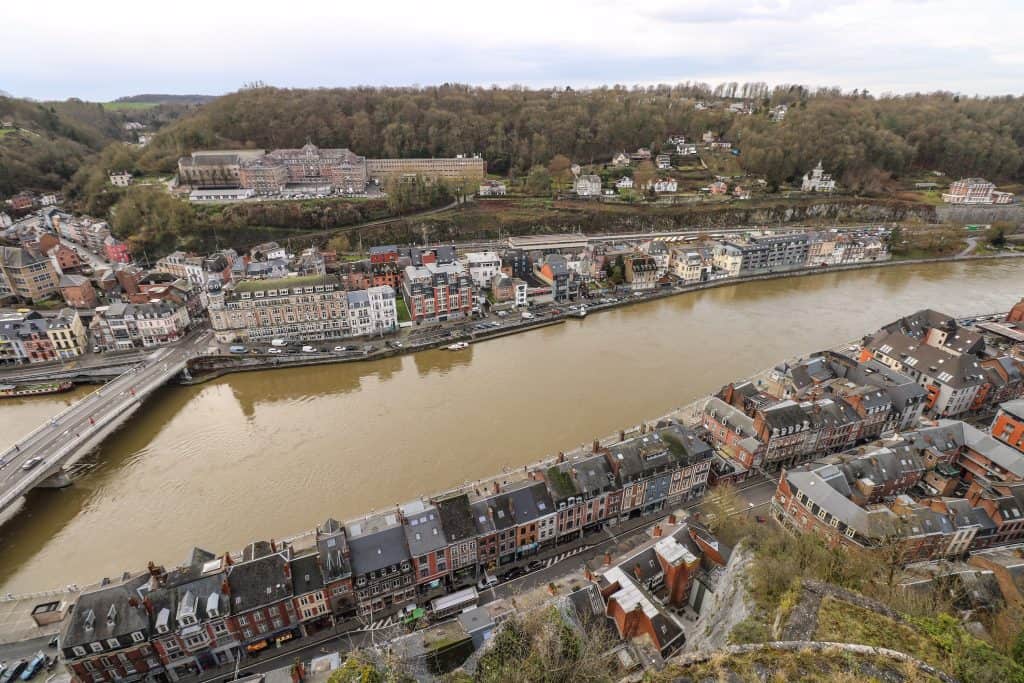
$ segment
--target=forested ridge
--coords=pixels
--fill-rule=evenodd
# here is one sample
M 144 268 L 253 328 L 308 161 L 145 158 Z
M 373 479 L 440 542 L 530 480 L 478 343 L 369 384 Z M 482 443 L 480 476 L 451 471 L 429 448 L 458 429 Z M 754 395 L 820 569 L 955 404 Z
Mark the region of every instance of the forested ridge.
M 366 157 L 448 156 L 480 152 L 492 173 L 517 176 L 561 153 L 582 164 L 607 160 L 615 151 L 647 146 L 658 148 L 669 134 L 683 134 L 693 140 L 709 129 L 740 147 L 743 169 L 779 183 L 794 178 L 822 159 L 843 183 L 854 190 L 917 171 L 939 170 L 953 177 L 980 175 L 1001 182 L 1021 181 L 1024 140 L 1024 97 L 967 98 L 948 93 L 877 97 L 863 92 L 843 93 L 828 88 L 812 92 L 798 85 L 769 89 L 761 84 L 727 84 L 717 89 L 717 96 L 746 95 L 756 110 L 752 115 L 731 114 L 722 106 L 699 110 L 695 102 L 717 103 L 716 92 L 699 84 L 639 88 L 609 87 L 578 91 L 448 85 L 420 88 L 283 89 L 257 86 L 221 97 L 161 131 L 138 160 L 141 171 L 172 171 L 177 157 L 196 149 L 236 146 L 268 148 L 300 146 L 309 140 L 323 147 L 346 147 Z M 768 110 L 779 103 L 791 106 L 782 122 L 769 121 Z

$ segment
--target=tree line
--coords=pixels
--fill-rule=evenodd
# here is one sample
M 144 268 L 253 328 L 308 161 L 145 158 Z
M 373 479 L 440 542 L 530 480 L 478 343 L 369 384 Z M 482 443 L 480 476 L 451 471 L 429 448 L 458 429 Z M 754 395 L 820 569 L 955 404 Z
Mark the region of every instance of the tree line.
M 138 158 L 142 171 L 172 171 L 178 157 L 197 149 L 230 146 L 264 148 L 297 147 L 310 140 L 323 147 L 346 147 L 366 157 L 411 157 L 482 153 L 492 173 L 519 178 L 561 154 L 582 165 L 606 160 L 617 151 L 645 146 L 660 149 L 669 134 L 682 134 L 693 140 L 709 129 L 740 147 L 742 167 L 778 183 L 795 179 L 822 159 L 841 181 L 855 189 L 879 187 L 886 179 L 921 170 L 938 170 L 955 177 L 981 175 L 997 181 L 1021 180 L 1024 139 L 1024 97 L 965 98 L 949 93 L 875 97 L 865 91 L 811 90 L 800 85 L 771 88 L 762 83 L 708 85 L 688 83 L 637 88 L 607 87 L 584 90 L 533 90 L 519 87 L 487 88 L 451 84 L 421 88 L 283 89 L 257 86 L 221 97 L 164 129 Z M 696 102 L 714 104 L 718 98 L 743 97 L 756 109 L 754 115 L 735 115 L 719 105 L 700 110 Z M 770 107 L 786 103 L 791 109 L 780 123 L 767 118 Z

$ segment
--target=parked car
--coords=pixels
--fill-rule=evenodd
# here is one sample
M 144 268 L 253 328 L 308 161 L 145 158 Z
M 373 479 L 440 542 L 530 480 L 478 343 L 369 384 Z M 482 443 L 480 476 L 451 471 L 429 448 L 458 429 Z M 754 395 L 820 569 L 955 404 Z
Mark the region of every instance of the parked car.
M 20 676 L 27 666 L 28 662 L 24 659 L 22 659 L 9 666 L 0 677 L 0 683 L 8 683 Z
M 233 345 L 228 349 L 232 353 L 239 354 L 243 354 L 247 352 L 247 348 L 243 345 Z
M 301 349 L 303 353 L 316 353 L 318 350 L 314 347 L 310 345 L 304 345 Z
M 500 577 L 502 581 L 510 581 L 520 577 L 526 574 L 527 570 L 521 567 L 514 567 L 506 572 Z
M 272 354 L 281 354 L 282 352 L 280 348 L 272 348 L 274 347 L 267 349 L 267 353 Z
M 482 578 L 478 581 L 478 590 L 485 590 L 494 586 L 498 584 L 499 582 L 498 578 L 492 575 L 485 571 Z
M 287 345 L 287 340 L 280 338 L 272 339 L 271 344 L 274 347 L 283 347 Z
M 30 470 L 37 466 L 42 461 L 42 457 L 32 457 L 23 463 L 21 467 L 24 470 Z
M 527 566 L 527 570 L 530 572 L 545 568 L 548 562 L 541 560 L 535 560 L 530 562 Z

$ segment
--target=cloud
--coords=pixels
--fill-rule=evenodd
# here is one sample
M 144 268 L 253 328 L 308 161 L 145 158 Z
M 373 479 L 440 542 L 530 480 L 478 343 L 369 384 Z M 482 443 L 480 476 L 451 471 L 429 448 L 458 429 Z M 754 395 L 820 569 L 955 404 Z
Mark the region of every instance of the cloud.
M 1021 93 L 1019 69 L 1024 60 L 1018 35 L 1024 16 L 1024 3 L 1013 0 L 975 0 L 965 12 L 962 0 L 734 0 L 646 0 L 633 6 L 612 0 L 521 0 L 513 5 L 489 6 L 467 0 L 427 3 L 416 0 L 363 3 L 314 0 L 264 11 L 262 5 L 234 0 L 180 0 L 172 6 L 109 1 L 57 0 L 45 13 L 25 2 L 4 8 L 5 24 L 19 27 L 0 42 L 0 87 L 17 95 L 41 98 L 79 97 L 100 100 L 141 92 L 227 92 L 256 79 L 283 86 L 403 85 L 450 82 L 587 86 L 690 80 L 792 82 L 886 91 L 954 90 L 971 94 Z

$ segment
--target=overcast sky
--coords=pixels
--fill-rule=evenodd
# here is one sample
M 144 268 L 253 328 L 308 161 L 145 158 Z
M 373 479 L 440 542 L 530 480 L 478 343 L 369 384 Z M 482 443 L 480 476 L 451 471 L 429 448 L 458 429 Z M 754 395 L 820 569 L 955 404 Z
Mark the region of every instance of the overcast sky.
M 668 83 L 688 80 L 790 83 L 869 89 L 872 93 L 948 90 L 971 94 L 1021 94 L 1024 89 L 1024 0 L 529 0 L 507 3 L 454 0 L 305 0 L 269 3 L 264 0 L 178 0 L 171 2 L 108 0 L 46 0 L 4 3 L 2 15 L 6 29 L 0 38 L 0 88 L 16 96 L 50 99 L 73 97 L 102 101 L 145 92 L 223 94 L 255 80 L 286 87 L 462 83 L 541 86 Z

